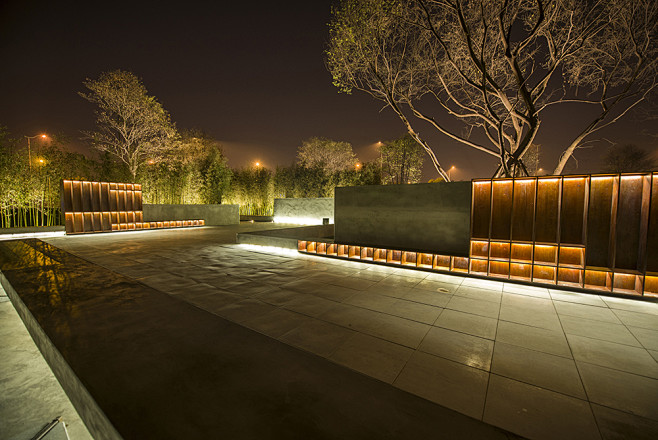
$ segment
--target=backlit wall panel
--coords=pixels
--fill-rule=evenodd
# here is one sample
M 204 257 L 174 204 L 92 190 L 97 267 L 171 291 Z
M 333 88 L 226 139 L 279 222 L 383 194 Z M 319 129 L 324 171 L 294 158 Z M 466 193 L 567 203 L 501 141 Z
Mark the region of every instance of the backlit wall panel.
M 115 183 L 63 180 L 61 187 L 61 204 L 66 233 L 71 234 L 120 231 L 143 229 L 200 226 L 205 225 L 203 220 L 144 222 L 142 210 L 142 188 L 140 184 L 126 183 Z

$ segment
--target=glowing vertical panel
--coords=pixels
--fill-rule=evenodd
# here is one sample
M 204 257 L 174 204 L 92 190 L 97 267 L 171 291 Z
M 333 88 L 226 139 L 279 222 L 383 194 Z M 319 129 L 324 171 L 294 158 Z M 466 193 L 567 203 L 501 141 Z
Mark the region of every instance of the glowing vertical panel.
M 493 181 L 492 202 L 491 239 L 500 240 L 510 240 L 510 229 L 512 209 L 512 202 L 513 180 L 497 180 Z
M 557 243 L 559 212 L 560 190 L 560 185 L 561 179 L 555 178 L 539 178 L 537 184 L 537 194 L 535 224 L 535 242 L 546 243 Z
M 565 177 L 563 180 L 562 197 L 560 219 L 560 243 L 565 244 L 570 244 L 585 245 L 585 210 L 587 199 L 587 185 L 588 179 L 585 177 Z
M 491 211 L 491 181 L 474 181 L 472 188 L 471 226 L 471 238 L 487 239 L 489 236 L 489 231 Z
M 513 202 L 512 229 L 512 240 L 517 241 L 533 241 L 533 230 L 535 207 L 535 197 L 536 179 L 518 179 L 514 181 Z

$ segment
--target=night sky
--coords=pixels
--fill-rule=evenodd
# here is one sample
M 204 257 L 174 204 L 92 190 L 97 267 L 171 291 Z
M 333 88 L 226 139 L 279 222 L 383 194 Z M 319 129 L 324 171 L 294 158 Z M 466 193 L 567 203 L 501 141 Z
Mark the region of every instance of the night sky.
M 150 94 L 157 97 L 179 129 L 200 129 L 220 141 L 232 167 L 251 165 L 257 160 L 271 168 L 292 163 L 302 141 L 314 135 L 351 142 L 360 160 L 371 160 L 379 156 L 375 144 L 404 134 L 404 128 L 393 112 L 366 94 L 355 92 L 351 95 L 338 93 L 324 64 L 332 0 L 225 2 L 177 2 L 174 6 L 159 2 L 86 2 L 6 0 L 0 4 L 0 125 L 6 125 L 15 137 L 45 133 L 66 135 L 80 152 L 85 148 L 80 131 L 94 128 L 93 106 L 78 96 L 85 78 L 97 78 L 101 72 L 116 69 L 130 70 L 141 77 Z M 439 136 L 431 136 L 432 128 L 419 125 L 419 130 L 436 148 L 437 155 L 446 169 L 454 164 L 453 178 L 490 177 L 496 164 L 481 153 L 469 150 Z M 575 107 L 572 113 L 561 110 L 544 123 L 543 134 L 538 140 L 545 152 L 540 166 L 547 169 L 555 165 L 558 153 L 574 132 L 571 123 L 580 112 Z M 633 117 L 601 134 L 615 143 L 634 143 L 647 150 L 656 151 L 655 138 L 641 134 L 646 124 Z M 578 152 L 579 166 L 568 168 L 574 172 L 597 172 L 605 145 Z M 436 177 L 430 166 L 425 166 L 424 180 Z

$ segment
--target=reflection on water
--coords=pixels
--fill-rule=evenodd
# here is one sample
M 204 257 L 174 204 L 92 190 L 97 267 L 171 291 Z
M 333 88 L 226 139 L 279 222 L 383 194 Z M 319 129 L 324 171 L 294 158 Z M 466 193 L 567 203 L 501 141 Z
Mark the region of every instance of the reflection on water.
M 52 245 L 36 239 L 0 242 L 0 269 L 33 315 L 44 329 L 48 328 L 65 339 L 80 332 L 89 321 L 98 318 L 98 306 L 128 308 L 145 295 L 144 287 L 118 274 L 87 262 Z
M 79 308 L 74 299 L 69 293 L 71 289 L 71 273 L 62 263 L 64 252 L 42 241 L 35 239 L 17 240 L 0 243 L 0 268 L 8 279 L 23 301 L 37 319 L 41 313 L 46 313 L 58 332 L 64 335 L 71 335 L 70 320 L 79 315 Z
M 0 270 L 4 271 L 14 269 L 22 269 L 32 267 L 46 267 L 61 264 L 54 257 L 54 253 L 48 253 L 46 247 L 53 247 L 46 243 L 35 239 L 27 240 L 13 240 L 3 242 L 0 247 Z

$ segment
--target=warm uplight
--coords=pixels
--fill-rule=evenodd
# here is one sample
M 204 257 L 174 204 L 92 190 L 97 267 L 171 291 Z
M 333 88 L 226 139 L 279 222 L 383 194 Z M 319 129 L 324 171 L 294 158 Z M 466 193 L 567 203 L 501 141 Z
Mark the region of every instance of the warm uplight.
M 255 166 L 258 167 L 260 167 L 261 163 L 260 165 L 260 162 L 255 162 Z
M 357 170 L 361 168 L 361 164 L 359 163 L 358 162 L 355 166 Z
M 43 139 L 47 139 L 47 135 L 45 134 L 41 134 L 40 138 L 41 137 Z
M 597 181 L 606 180 L 610 181 L 614 180 L 615 176 L 592 176 L 591 179 L 593 181 Z

